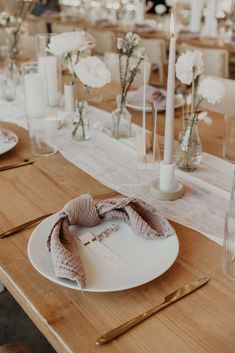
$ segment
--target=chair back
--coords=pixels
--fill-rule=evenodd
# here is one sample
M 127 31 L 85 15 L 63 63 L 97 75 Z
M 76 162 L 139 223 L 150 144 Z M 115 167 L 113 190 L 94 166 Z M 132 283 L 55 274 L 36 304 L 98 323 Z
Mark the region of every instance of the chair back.
M 143 39 L 142 42 L 144 47 L 146 51 L 146 54 L 148 58 L 150 63 L 152 64 L 152 69 L 155 65 L 157 67 L 159 74 L 159 84 L 163 86 L 164 80 L 164 67 L 167 61 L 166 44 L 164 40 L 158 39 Z
M 36 35 L 26 34 L 20 37 L 20 41 L 19 44 L 20 50 L 22 50 L 24 56 L 28 57 L 31 60 L 36 60 L 37 56 L 36 43 Z
M 115 52 L 116 50 L 116 37 L 114 33 L 110 31 L 106 31 L 96 30 L 97 31 L 92 30 L 88 32 L 94 37 L 96 41 L 96 45 L 93 50 L 93 53 L 96 55 L 103 56 L 105 53 L 110 52 Z

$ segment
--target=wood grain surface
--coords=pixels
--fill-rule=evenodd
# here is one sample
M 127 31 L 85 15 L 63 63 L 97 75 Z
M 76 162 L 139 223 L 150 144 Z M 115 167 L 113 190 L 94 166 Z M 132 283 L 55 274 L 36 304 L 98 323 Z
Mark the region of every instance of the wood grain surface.
M 90 353 L 97 352 L 158 353 L 235 353 L 235 282 L 230 281 L 223 272 L 222 263 L 223 248 L 198 233 L 176 223 L 172 223 L 178 235 L 180 244 L 180 253 L 174 265 L 162 276 L 145 285 L 129 290 L 111 293 L 90 293 L 73 290 L 55 284 L 42 277 L 31 265 L 27 256 L 27 243 L 34 227 L 7 238 L 0 240 L 0 279 L 32 320 L 54 347 L 57 352 Z M 96 198 L 102 199 L 117 194 L 67 161 L 58 153 L 52 157 L 34 158 L 34 165 L 0 172 L 0 232 L 48 212 L 54 212 L 61 208 L 71 198 L 87 192 Z M 200 276 L 207 276 L 211 278 L 208 284 L 199 290 L 147 320 L 121 337 L 106 345 L 97 347 L 94 342 L 102 334 L 161 302 L 165 295 Z M 0 165 L 32 157 L 27 132 L 12 124 L 0 123 L 0 126 L 9 128 L 19 136 L 19 144 L 11 151 L 0 157 Z M 221 153 L 222 130 L 223 120 L 221 116 L 214 116 L 212 127 L 201 126 L 201 134 L 205 150 L 217 155 Z M 115 100 L 98 104 L 101 108 L 111 111 L 115 106 Z M 176 121 L 176 136 L 182 124 L 179 112 Z M 133 111 L 135 121 L 140 120 L 142 115 Z M 160 119 L 160 130 L 163 130 L 163 115 Z M 114 97 L 117 87 L 112 84 L 112 93 Z M 111 86 L 106 88 L 106 96 L 111 90 Z

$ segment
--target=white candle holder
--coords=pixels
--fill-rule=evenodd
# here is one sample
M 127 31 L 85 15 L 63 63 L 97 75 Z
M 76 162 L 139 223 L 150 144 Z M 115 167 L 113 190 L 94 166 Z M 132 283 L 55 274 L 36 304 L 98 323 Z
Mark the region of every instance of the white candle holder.
M 160 177 L 151 183 L 151 187 L 150 190 L 152 195 L 160 200 L 171 201 L 181 198 L 184 194 L 184 186 L 179 182 L 175 180 L 175 163 L 170 164 L 166 164 L 165 165 L 163 161 L 160 164 Z

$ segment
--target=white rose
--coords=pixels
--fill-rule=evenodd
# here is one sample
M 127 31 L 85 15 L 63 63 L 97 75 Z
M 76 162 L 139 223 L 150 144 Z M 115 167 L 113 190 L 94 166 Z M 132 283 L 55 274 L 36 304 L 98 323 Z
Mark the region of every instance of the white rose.
M 48 46 L 48 51 L 53 54 L 56 55 L 60 56 L 65 55 L 69 53 L 81 51 L 84 51 L 95 46 L 95 41 L 93 37 L 91 35 L 84 31 L 77 31 L 75 32 L 67 32 L 53 36 L 52 35 L 51 40 Z
M 176 63 L 176 75 L 179 80 L 183 83 L 189 85 L 191 84 L 193 79 L 194 79 L 203 72 L 203 67 L 204 67 L 202 59 L 202 54 L 200 51 L 196 50 L 194 51 L 186 51 L 188 52 L 182 54 L 178 59 Z
M 161 4 L 157 5 L 156 5 L 154 9 L 155 9 L 156 14 L 161 15 L 163 15 L 166 11 L 167 9 L 165 5 Z
M 214 78 L 210 77 L 203 79 L 199 84 L 198 91 L 199 96 L 200 95 L 208 101 L 208 103 L 213 104 L 213 105 L 217 103 L 221 102 L 225 95 L 225 88 L 222 82 Z
M 106 68 L 106 66 L 100 59 L 96 57 L 88 56 L 89 57 L 81 58 L 80 61 L 74 66 L 74 71 L 76 75 L 84 85 L 91 87 L 101 87 L 105 85 L 107 83 L 111 82 L 111 75 L 110 71 Z

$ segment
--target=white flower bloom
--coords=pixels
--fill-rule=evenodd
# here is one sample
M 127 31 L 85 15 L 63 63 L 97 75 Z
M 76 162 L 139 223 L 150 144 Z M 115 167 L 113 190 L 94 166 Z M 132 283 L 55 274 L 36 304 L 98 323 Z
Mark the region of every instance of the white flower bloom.
M 205 120 L 208 116 L 207 112 L 205 111 L 201 112 L 200 112 L 197 117 L 198 120 L 200 121 Z
M 191 105 L 192 103 L 192 94 L 190 93 L 187 98 L 186 101 L 187 105 Z
M 126 39 L 129 43 L 130 44 L 135 47 L 136 46 L 138 46 L 140 42 L 140 38 L 139 35 L 136 34 L 131 32 L 128 32 L 126 35 Z
M 71 53 L 79 51 L 84 51 L 95 46 L 95 41 L 93 37 L 91 35 L 84 31 L 78 31 L 74 32 L 67 32 L 53 36 L 52 35 L 51 40 L 48 46 L 48 51 L 53 54 L 55 55 L 62 56 Z
M 183 83 L 189 85 L 191 84 L 193 79 L 194 79 L 203 72 L 204 65 L 203 64 L 202 58 L 202 54 L 200 51 L 196 50 L 194 51 L 186 51 L 188 52 L 182 54 L 178 59 L 176 63 L 176 75 L 179 80 Z
M 121 50 L 123 47 L 124 43 L 123 38 L 119 37 L 118 39 L 117 37 L 117 46 L 118 50 Z
M 207 77 L 209 78 L 206 78 L 200 82 L 198 90 L 198 94 L 200 95 L 208 101 L 208 103 L 213 104 L 213 105 L 217 103 L 221 102 L 225 95 L 225 88 L 223 84 L 223 83 L 216 79 L 211 77 Z
M 103 61 L 96 57 L 88 56 L 89 57 L 81 58 L 80 61 L 74 66 L 74 71 L 76 75 L 84 85 L 91 87 L 101 87 L 110 82 L 111 82 L 111 74 L 109 70 L 107 68 Z
M 154 9 L 155 9 L 156 14 L 161 15 L 163 15 L 166 11 L 167 9 L 165 5 L 161 4 L 157 5 L 156 5 Z

